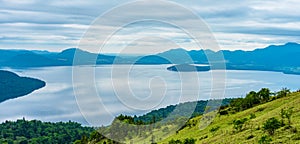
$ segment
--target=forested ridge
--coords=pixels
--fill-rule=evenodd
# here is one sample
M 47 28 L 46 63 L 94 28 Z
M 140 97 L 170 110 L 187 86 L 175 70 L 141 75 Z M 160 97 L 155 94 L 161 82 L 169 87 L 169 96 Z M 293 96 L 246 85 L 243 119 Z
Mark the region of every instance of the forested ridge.
M 213 110 L 217 109 L 221 106 L 225 106 L 229 104 L 234 99 L 226 98 L 225 99 L 207 100 L 202 100 L 191 102 L 186 102 L 174 105 L 166 106 L 168 107 L 157 109 L 159 110 L 154 110 L 150 112 L 140 116 L 134 116 L 132 117 L 128 116 L 120 115 L 116 118 L 121 120 L 124 119 L 132 119 L 134 123 L 135 122 L 143 123 L 144 124 L 148 124 L 153 122 L 153 118 L 155 118 L 155 121 L 160 121 L 165 118 L 168 117 L 168 119 L 172 120 L 176 120 L 177 118 L 181 116 L 185 116 L 186 114 L 190 114 L 190 118 L 192 118 L 200 115 L 204 113 L 205 111 L 210 109 Z

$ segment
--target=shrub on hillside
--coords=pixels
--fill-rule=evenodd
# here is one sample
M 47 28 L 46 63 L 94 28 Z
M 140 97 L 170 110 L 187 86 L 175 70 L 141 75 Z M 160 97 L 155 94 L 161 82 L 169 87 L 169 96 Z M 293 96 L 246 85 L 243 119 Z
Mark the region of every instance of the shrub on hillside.
M 275 132 L 275 130 L 281 127 L 281 122 L 275 118 L 273 117 L 271 118 L 270 118 L 266 121 L 265 122 L 263 125 L 263 129 L 269 133 L 271 135 L 273 135 Z

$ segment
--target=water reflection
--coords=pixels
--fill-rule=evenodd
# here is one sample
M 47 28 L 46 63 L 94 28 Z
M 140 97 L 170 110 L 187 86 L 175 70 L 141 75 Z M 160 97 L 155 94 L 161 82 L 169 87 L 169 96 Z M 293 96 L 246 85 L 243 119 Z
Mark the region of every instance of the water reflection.
M 141 65 L 134 66 L 128 75 L 128 81 L 120 74 L 115 73 L 112 80 L 112 75 L 111 70 L 112 66 L 107 65 L 105 66 L 99 66 L 95 67 L 95 85 L 98 92 L 98 96 L 90 95 L 88 91 L 83 91 L 90 87 L 87 85 L 81 85 L 82 91 L 87 96 L 82 99 L 88 103 L 86 111 L 82 111 L 90 117 L 93 117 L 93 124 L 109 124 L 114 116 L 121 113 L 126 114 L 134 114 L 139 115 L 149 111 L 155 109 L 180 102 L 187 101 L 193 101 L 199 99 L 206 99 L 210 98 L 211 82 L 211 76 L 210 72 L 204 72 L 198 73 L 199 84 L 200 88 L 200 96 L 195 96 L 195 90 L 194 83 L 189 81 L 189 79 L 185 79 L 185 91 L 181 98 L 182 79 L 178 73 L 165 70 L 166 65 L 145 66 Z M 27 119 L 39 119 L 45 121 L 66 121 L 70 120 L 79 122 L 86 125 L 88 124 L 82 115 L 78 107 L 74 94 L 72 82 L 72 67 L 50 67 L 46 68 L 20 70 L 11 70 L 19 75 L 33 77 L 47 81 L 47 86 L 26 96 L 6 101 L 0 104 L 0 121 L 13 120 L 24 117 Z M 287 87 L 293 90 L 300 88 L 299 83 L 300 75 L 286 75 L 281 73 L 273 72 L 245 71 L 227 71 L 226 88 L 225 97 L 239 97 L 243 96 L 248 92 L 252 90 L 258 90 L 263 87 L 267 87 L 275 91 L 279 90 L 283 87 Z M 125 84 L 121 82 L 127 82 L 134 94 L 123 91 L 119 91 L 119 96 L 126 100 L 127 105 L 117 96 L 114 90 L 116 86 L 121 89 Z M 100 110 L 94 107 L 100 100 L 106 107 L 99 107 Z M 131 108 L 128 104 L 132 106 L 136 101 L 145 101 L 145 103 L 135 103 L 138 109 Z M 163 97 L 156 91 L 151 91 L 151 88 L 166 93 Z M 151 95 L 155 95 L 154 99 L 151 99 Z M 148 77 L 154 77 L 152 80 Z

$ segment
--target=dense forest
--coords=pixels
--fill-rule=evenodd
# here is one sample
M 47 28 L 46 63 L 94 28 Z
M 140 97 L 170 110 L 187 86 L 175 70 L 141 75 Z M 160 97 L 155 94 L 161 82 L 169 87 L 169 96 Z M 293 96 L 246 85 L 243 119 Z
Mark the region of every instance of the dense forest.
M 22 144 L 52 144 L 50 143 L 57 144 L 64 144 L 73 143 L 75 140 L 80 139 L 86 135 L 89 135 L 94 129 L 90 127 L 84 127 L 80 124 L 75 122 L 68 121 L 70 122 L 59 122 L 55 123 L 47 122 L 42 122 L 37 120 L 33 120 L 29 121 L 24 118 L 16 121 L 7 121 L 1 124 L 0 125 L 0 144 L 15 144 L 13 143 Z
M 6 100 L 15 98 L 26 95 L 32 92 L 45 86 L 46 84 L 45 82 L 37 79 L 25 77 L 21 77 L 14 73 L 7 71 L 0 70 L 0 103 Z

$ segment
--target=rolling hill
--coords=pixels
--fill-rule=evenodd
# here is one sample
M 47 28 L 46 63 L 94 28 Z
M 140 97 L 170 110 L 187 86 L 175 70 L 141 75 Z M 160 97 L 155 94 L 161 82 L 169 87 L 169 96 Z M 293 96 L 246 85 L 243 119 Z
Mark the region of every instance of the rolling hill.
M 176 134 L 164 140 L 159 143 L 167 143 L 172 140 L 179 140 L 184 141 L 184 139 L 191 138 L 195 139 L 197 143 L 214 143 L 219 144 L 228 143 L 232 144 L 239 143 L 247 143 L 251 144 L 258 143 L 264 136 L 271 139 L 270 143 L 287 143 L 285 144 L 299 143 L 300 137 L 300 133 L 298 130 L 300 127 L 300 108 L 299 104 L 300 100 L 300 92 L 295 92 L 286 97 L 282 98 L 248 109 L 244 111 L 233 114 L 221 116 L 220 115 L 216 116 L 211 125 L 202 130 L 199 127 L 202 116 L 197 117 L 191 120 L 197 121 L 196 125 L 191 127 L 187 127 L 183 129 Z M 281 120 L 281 113 L 282 109 L 288 109 L 293 108 L 293 113 L 291 119 L 291 126 L 286 125 L 281 127 L 275 131 L 274 135 L 269 135 L 263 128 L 263 124 L 269 119 L 273 117 L 278 118 L 276 119 Z M 240 131 L 235 130 L 233 124 L 234 120 L 244 119 L 245 118 L 249 119 L 248 120 Z M 251 118 L 251 115 L 256 115 Z M 283 121 L 287 124 L 286 120 Z
M 119 141 L 126 143 L 150 143 L 173 144 L 192 144 L 196 143 L 203 144 L 208 144 L 212 143 L 221 144 L 234 144 L 238 143 L 253 144 L 257 143 L 261 144 L 276 143 L 280 143 L 295 144 L 299 143 L 300 137 L 300 105 L 300 91 L 290 93 L 282 94 L 283 90 L 274 96 L 270 95 L 270 99 L 266 101 L 261 101 L 261 104 L 255 104 L 250 107 L 236 111 L 234 109 L 234 103 L 239 103 L 244 100 L 248 101 L 250 96 L 255 92 L 251 92 L 244 98 L 238 99 L 227 106 L 221 107 L 221 109 L 216 111 L 212 111 L 202 115 L 191 118 L 180 127 L 176 126 L 182 121 L 182 117 L 178 117 L 170 122 L 156 123 L 152 125 L 143 125 L 143 123 L 135 123 L 130 117 L 126 116 L 117 117 L 113 122 L 111 126 L 103 127 L 98 130 L 100 133 Z M 90 136 L 90 140 L 85 142 L 92 144 L 96 143 L 99 144 L 116 142 L 108 139 L 98 133 L 98 136 L 92 135 Z M 115 135 L 105 133 L 114 129 L 117 131 L 113 131 Z M 255 94 L 260 97 L 265 89 Z M 126 124 L 138 124 L 135 126 L 126 126 Z M 81 140 L 76 141 L 81 143 Z M 224 111 L 228 111 L 225 114 Z

